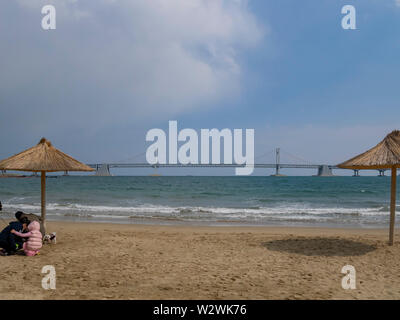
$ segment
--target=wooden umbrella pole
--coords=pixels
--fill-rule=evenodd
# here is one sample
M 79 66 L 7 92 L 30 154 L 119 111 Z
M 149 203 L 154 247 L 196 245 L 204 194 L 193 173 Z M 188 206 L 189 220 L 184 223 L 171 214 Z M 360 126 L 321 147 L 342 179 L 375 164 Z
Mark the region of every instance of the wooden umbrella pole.
M 391 193 L 390 214 L 390 224 L 389 241 L 389 245 L 393 245 L 394 241 L 394 229 L 395 221 L 396 201 L 396 193 L 397 173 L 397 169 L 396 167 L 392 167 L 391 184 Z
M 46 173 L 47 172 L 43 171 L 41 173 L 41 217 L 43 225 L 45 226 L 46 208 Z

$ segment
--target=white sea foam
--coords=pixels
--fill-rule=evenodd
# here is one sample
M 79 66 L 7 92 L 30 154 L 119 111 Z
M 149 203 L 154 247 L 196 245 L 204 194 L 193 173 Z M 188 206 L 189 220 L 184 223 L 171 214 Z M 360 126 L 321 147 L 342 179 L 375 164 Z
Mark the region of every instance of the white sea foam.
M 290 205 L 275 207 L 239 208 L 217 207 L 191 207 L 187 206 L 177 207 L 147 204 L 143 204 L 139 206 L 117 206 L 95 205 L 47 203 L 47 210 L 49 215 L 87 217 L 95 219 L 100 218 L 116 219 L 129 217 L 148 218 L 167 218 L 211 221 L 220 220 L 255 221 L 264 221 L 269 219 L 278 221 L 310 221 L 335 220 L 339 221 L 343 218 L 359 217 L 363 216 L 380 217 L 388 216 L 388 208 L 383 207 L 375 208 L 356 208 L 334 207 L 320 207 L 316 208 L 303 205 Z M 30 212 L 40 212 L 40 203 L 28 204 L 23 204 L 11 203 L 6 206 L 13 210 L 20 210 Z

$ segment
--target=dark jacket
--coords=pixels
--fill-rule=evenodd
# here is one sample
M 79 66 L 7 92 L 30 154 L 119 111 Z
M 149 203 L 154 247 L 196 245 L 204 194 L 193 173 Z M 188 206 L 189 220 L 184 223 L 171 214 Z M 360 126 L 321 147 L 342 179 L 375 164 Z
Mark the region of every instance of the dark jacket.
M 21 238 L 11 233 L 11 230 L 16 230 L 14 231 L 22 232 L 22 228 L 23 228 L 22 224 L 20 222 L 14 221 L 16 222 L 10 222 L 8 226 L 3 229 L 0 233 L 0 243 L 5 244 L 6 248 L 3 248 L 3 249 L 15 251 L 20 248 L 21 248 L 23 242 Z

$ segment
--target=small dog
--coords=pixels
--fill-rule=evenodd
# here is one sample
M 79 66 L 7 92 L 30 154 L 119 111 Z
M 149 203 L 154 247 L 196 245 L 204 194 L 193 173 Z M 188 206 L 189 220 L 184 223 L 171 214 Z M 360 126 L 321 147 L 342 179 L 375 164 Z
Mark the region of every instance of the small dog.
M 51 243 L 56 244 L 56 232 L 53 232 L 53 233 L 45 235 L 43 241 L 45 243 Z

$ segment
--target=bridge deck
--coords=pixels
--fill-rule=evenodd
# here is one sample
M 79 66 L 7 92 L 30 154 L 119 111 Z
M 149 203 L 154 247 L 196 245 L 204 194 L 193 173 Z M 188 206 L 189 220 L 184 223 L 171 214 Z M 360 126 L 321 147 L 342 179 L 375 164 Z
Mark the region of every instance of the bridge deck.
M 153 165 L 146 163 L 105 163 L 101 164 L 89 164 L 87 165 L 95 169 L 101 166 L 106 165 L 110 168 L 152 168 L 156 167 L 163 168 L 179 168 L 183 167 L 192 168 L 234 168 L 243 167 L 246 165 L 234 164 L 159 164 Z M 296 168 L 313 169 L 317 169 L 322 166 L 326 166 L 331 169 L 341 169 L 334 165 L 312 164 L 279 164 L 257 163 L 259 164 L 254 164 L 254 168 L 275 168 L 279 165 L 279 168 Z

